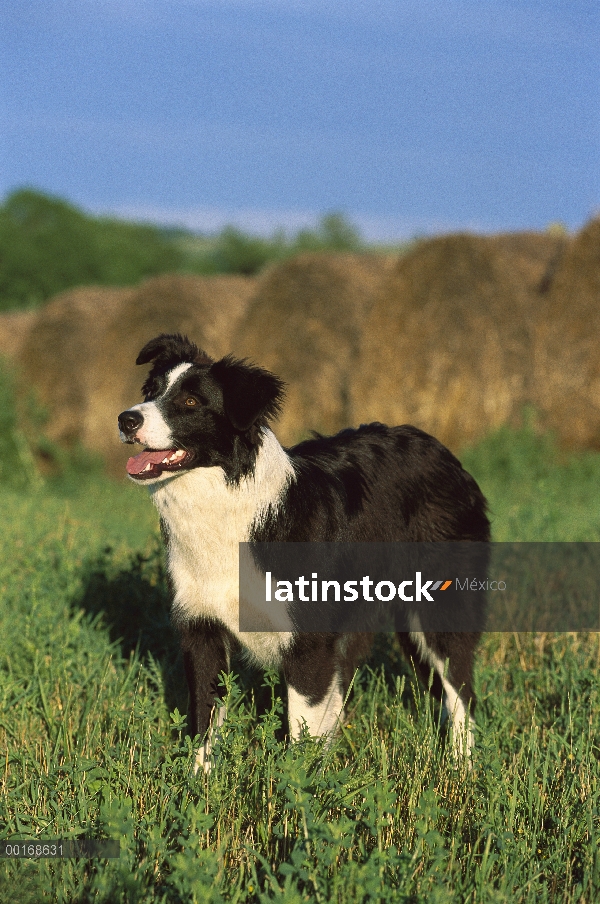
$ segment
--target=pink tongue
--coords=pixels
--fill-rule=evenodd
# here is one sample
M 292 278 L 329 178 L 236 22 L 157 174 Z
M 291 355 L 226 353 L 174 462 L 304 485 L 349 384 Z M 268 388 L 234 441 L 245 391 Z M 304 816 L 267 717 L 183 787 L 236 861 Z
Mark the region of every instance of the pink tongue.
M 144 451 L 133 457 L 129 458 L 126 466 L 127 472 L 132 475 L 136 475 L 142 472 L 149 462 L 152 465 L 161 463 L 165 457 L 169 456 L 175 450 L 160 450 L 158 451 Z

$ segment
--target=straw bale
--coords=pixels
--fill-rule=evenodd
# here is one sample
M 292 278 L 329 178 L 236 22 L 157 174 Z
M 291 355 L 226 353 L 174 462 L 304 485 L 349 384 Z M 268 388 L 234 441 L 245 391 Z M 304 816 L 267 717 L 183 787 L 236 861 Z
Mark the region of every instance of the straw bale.
M 546 232 L 521 232 L 501 234 L 489 238 L 496 250 L 496 254 L 502 257 L 512 272 L 515 279 L 532 294 L 543 294 L 548 291 L 554 279 L 557 268 L 569 244 L 566 233 L 551 229 Z
M 71 445 L 78 441 L 85 443 L 84 426 L 94 375 L 94 365 L 102 333 L 113 315 L 123 303 L 128 291 L 116 288 L 86 287 L 60 293 L 40 310 L 18 353 L 17 359 L 23 384 L 26 388 L 34 387 L 38 398 L 48 413 L 48 419 L 44 429 L 48 437 L 55 442 Z
M 373 255 L 304 253 L 270 268 L 262 277 L 245 315 L 240 322 L 234 341 L 235 350 L 279 375 L 287 384 L 286 404 L 274 428 L 282 442 L 290 445 L 312 430 L 335 432 L 350 423 L 349 386 L 351 372 L 357 365 L 361 333 L 364 319 L 383 275 L 390 266 L 389 258 Z
M 29 331 L 37 317 L 37 311 L 29 310 L 25 311 L 12 311 L 0 314 L 0 356 L 10 361 L 12 361 L 16 359 Z
M 411 423 L 437 436 L 443 442 L 456 449 L 502 424 L 516 420 L 530 395 L 532 322 L 543 314 L 547 296 L 538 290 L 554 256 L 560 251 L 560 237 L 525 235 L 485 237 L 468 234 L 455 234 L 424 241 L 399 260 L 383 285 L 365 321 L 360 364 L 351 387 L 353 421 L 379 420 L 392 424 Z
M 557 267 L 549 293 L 547 318 L 536 323 L 534 365 L 535 389 L 534 402 L 543 414 L 544 422 L 558 434 L 564 444 L 575 447 L 600 448 L 600 217 L 589 222 L 569 244 Z
M 231 334 L 243 312 L 254 286 L 253 280 L 243 277 L 204 277 L 168 275 L 150 279 L 131 289 L 85 288 L 65 293 L 52 301 L 43 309 L 19 356 L 24 373 L 37 386 L 40 398 L 51 414 L 46 430 L 51 439 L 67 445 L 77 441 L 104 458 L 111 473 L 120 474 L 130 449 L 119 444 L 116 420 L 118 413 L 141 399 L 140 389 L 145 375 L 144 369 L 135 366 L 135 359 L 142 346 L 151 338 L 162 332 L 186 332 L 211 355 L 222 355 L 230 350 Z

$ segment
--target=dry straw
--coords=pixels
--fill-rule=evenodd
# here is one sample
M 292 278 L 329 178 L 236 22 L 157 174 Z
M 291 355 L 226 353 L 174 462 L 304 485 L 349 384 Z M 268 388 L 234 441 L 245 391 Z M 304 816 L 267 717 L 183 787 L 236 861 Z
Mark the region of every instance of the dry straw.
M 185 332 L 214 357 L 233 351 L 275 372 L 287 382 L 288 398 L 276 431 L 286 445 L 315 430 L 331 433 L 351 424 L 378 420 L 392 424 L 414 423 L 456 450 L 504 423 L 518 423 L 526 403 L 540 410 L 542 424 L 551 427 L 569 445 L 600 446 L 600 357 L 598 337 L 600 302 L 600 220 L 592 221 L 571 241 L 559 233 L 482 236 L 458 234 L 421 241 L 400 258 L 364 255 L 306 253 L 270 267 L 257 282 L 243 277 L 162 276 L 128 289 L 88 288 L 62 293 L 36 314 L 4 315 L 0 320 L 0 350 L 19 361 L 26 385 L 33 384 L 50 415 L 46 430 L 52 439 L 67 445 L 79 442 L 104 457 L 113 473 L 121 473 L 127 452 L 118 443 L 115 418 L 120 411 L 139 400 L 144 373 L 133 363 L 144 342 L 161 332 Z
M 33 324 L 36 320 L 38 315 L 36 311 L 11 311 L 11 312 L 0 314 L 0 357 L 4 358 L 9 361 L 14 361 L 17 357 L 20 350 Z
M 390 260 L 381 256 L 338 254 L 306 253 L 272 267 L 263 275 L 245 315 L 240 322 L 234 341 L 234 349 L 282 377 L 288 386 L 286 402 L 275 428 L 280 439 L 288 445 L 314 430 L 330 433 L 349 425 L 351 418 L 349 387 L 358 363 L 360 340 L 364 321 L 383 276 L 390 266 Z
M 50 438 L 66 445 L 78 442 L 104 457 L 112 473 L 121 473 L 129 450 L 119 445 L 116 420 L 119 412 L 141 400 L 140 388 L 144 378 L 144 369 L 135 366 L 135 359 L 142 346 L 151 338 L 162 332 L 186 332 L 212 355 L 221 355 L 229 351 L 231 332 L 242 314 L 253 288 L 252 280 L 242 277 L 202 277 L 170 275 L 150 279 L 132 289 L 87 288 L 64 293 L 49 303 L 41 312 L 22 347 L 19 359 L 24 377 L 36 386 L 41 400 L 51 414 L 46 430 Z
M 354 422 L 378 420 L 392 424 L 411 423 L 437 436 L 440 440 L 455 450 L 501 424 L 517 421 L 532 392 L 532 325 L 545 314 L 549 300 L 544 286 L 564 247 L 564 238 L 552 235 L 520 234 L 490 237 L 456 234 L 424 241 L 398 260 L 378 294 L 364 324 L 359 366 L 351 386 L 351 408 Z
M 556 269 L 548 297 L 547 317 L 536 322 L 534 366 L 535 388 L 535 403 L 542 412 L 544 422 L 558 434 L 564 444 L 575 447 L 600 448 L 600 218 L 589 222 L 570 244 Z

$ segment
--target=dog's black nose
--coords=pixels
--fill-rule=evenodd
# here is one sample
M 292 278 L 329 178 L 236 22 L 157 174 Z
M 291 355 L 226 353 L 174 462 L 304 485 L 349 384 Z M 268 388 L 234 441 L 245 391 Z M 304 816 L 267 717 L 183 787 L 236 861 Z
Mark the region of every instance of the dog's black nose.
M 143 423 L 143 416 L 137 411 L 133 410 L 129 410 L 122 413 L 118 416 L 118 422 L 120 431 L 126 436 L 133 435 Z

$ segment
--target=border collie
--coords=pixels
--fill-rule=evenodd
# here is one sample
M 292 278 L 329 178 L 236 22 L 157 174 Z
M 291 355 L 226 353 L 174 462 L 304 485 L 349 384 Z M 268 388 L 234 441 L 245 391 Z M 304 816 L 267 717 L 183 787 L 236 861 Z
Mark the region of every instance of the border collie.
M 328 437 L 319 436 L 284 450 L 269 427 L 283 400 L 283 383 L 268 371 L 229 356 L 215 362 L 184 336 L 163 334 L 147 343 L 138 356 L 136 364 L 153 364 L 142 389 L 145 401 L 118 415 L 121 442 L 142 444 L 146 449 L 128 460 L 127 473 L 135 483 L 147 485 L 160 516 L 173 595 L 172 614 L 181 642 L 190 697 L 189 733 L 202 739 L 194 767 L 210 770 L 211 716 L 217 701 L 219 673 L 229 670 L 231 653 L 238 650 L 258 666 L 279 668 L 287 681 L 289 736 L 299 738 L 305 725 L 311 736 L 330 737 L 343 713 L 344 702 L 356 665 L 370 653 L 372 634 L 297 633 L 290 631 L 240 632 L 238 566 L 240 541 L 375 541 L 489 541 L 490 532 L 485 500 L 477 484 L 450 452 L 434 438 L 412 426 L 388 427 L 375 422 Z M 452 724 L 454 749 L 468 754 L 473 744 L 473 657 L 479 633 L 425 633 L 414 623 L 397 637 L 426 683 L 433 669 L 432 692 L 444 702 Z

